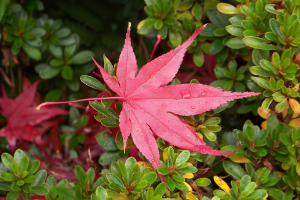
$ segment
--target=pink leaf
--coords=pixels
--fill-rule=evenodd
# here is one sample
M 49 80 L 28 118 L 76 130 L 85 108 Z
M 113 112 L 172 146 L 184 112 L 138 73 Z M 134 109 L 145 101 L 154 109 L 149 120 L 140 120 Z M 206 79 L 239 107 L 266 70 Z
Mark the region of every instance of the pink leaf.
M 119 59 L 117 71 L 117 78 L 119 83 L 109 74 L 95 62 L 99 69 L 107 85 L 121 97 L 123 97 L 123 108 L 119 117 L 120 127 L 125 143 L 131 133 L 134 142 L 143 155 L 152 163 L 156 169 L 160 166 L 159 153 L 157 145 L 153 133 L 170 143 L 178 147 L 207 154 L 230 156 L 234 153 L 223 152 L 213 149 L 205 144 L 203 140 L 199 138 L 193 129 L 176 115 L 194 115 L 208 111 L 235 99 L 239 99 L 256 95 L 260 93 L 248 92 L 242 93 L 236 92 L 234 93 L 220 89 L 201 84 L 166 85 L 174 78 L 179 68 L 185 53 L 188 47 L 193 41 L 204 27 L 203 26 L 196 31 L 189 39 L 175 49 L 161 56 L 150 62 L 141 68 L 137 76 L 135 76 L 137 71 L 136 59 L 130 43 L 130 29 L 127 30 L 125 44 Z

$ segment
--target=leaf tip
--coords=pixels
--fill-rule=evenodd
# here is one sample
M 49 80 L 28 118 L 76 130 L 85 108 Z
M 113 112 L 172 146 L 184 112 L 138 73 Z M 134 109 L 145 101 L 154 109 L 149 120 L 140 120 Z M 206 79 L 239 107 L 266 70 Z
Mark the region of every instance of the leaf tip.
M 131 27 L 131 22 L 128 22 L 128 29 L 132 28 Z

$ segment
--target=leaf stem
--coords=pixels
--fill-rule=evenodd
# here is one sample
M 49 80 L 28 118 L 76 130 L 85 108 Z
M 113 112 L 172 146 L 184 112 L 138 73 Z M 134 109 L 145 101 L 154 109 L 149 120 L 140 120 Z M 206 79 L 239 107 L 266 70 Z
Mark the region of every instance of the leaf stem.
M 36 107 L 36 110 L 38 110 L 42 107 L 48 105 L 66 104 L 71 103 L 81 102 L 85 101 L 100 100 L 111 100 L 113 99 L 124 100 L 124 97 L 105 97 L 101 98 L 97 97 L 95 98 L 89 98 L 77 100 L 71 101 L 55 102 L 45 102 L 41 104 Z
M 152 53 L 150 57 L 149 62 L 151 61 L 155 51 L 158 45 L 161 41 L 161 35 L 158 34 L 157 36 L 157 40 L 154 46 Z

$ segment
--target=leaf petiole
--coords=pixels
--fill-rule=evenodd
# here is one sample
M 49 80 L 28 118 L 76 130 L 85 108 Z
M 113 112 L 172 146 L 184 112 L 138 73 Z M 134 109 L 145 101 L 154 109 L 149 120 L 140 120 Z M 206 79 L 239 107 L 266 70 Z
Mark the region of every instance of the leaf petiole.
M 86 101 L 99 100 L 111 100 L 113 99 L 124 100 L 124 97 L 106 97 L 100 98 L 102 97 L 98 97 L 94 98 L 89 98 L 77 100 L 72 101 L 56 102 L 45 102 L 41 104 L 36 107 L 36 110 L 40 110 L 41 107 L 48 105 L 53 105 L 62 104 L 73 103 Z

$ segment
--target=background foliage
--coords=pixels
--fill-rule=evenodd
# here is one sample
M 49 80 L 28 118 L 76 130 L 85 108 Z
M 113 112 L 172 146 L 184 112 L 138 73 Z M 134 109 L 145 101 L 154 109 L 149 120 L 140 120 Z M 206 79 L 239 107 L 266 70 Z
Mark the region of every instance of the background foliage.
M 1 0 L 0 4 L 1 86 L 0 106 L 1 166 L 0 185 L 1 195 L 9 199 L 112 199 L 271 199 L 299 199 L 300 189 L 300 124 L 299 85 L 300 3 L 296 0 L 273 1 L 263 0 L 166 0 L 124 1 L 120 0 L 98 1 L 91 0 L 79 1 Z M 91 61 L 90 54 L 112 75 L 124 42 L 124 37 L 129 20 L 132 24 L 132 40 L 139 67 L 148 61 L 158 34 L 163 38 L 154 56 L 160 55 L 181 44 L 201 25 L 209 23 L 189 48 L 179 73 L 171 84 L 188 83 L 203 83 L 226 90 L 262 92 L 260 96 L 233 101 L 212 111 L 194 116 L 183 117 L 209 146 L 224 151 L 238 153 L 228 158 L 205 155 L 176 148 L 161 139 L 157 139 L 161 155 L 162 166 L 156 172 L 134 146 L 130 137 L 124 153 L 121 133 L 118 127 L 118 117 L 122 104 L 116 101 L 106 100 L 94 104 L 78 103 L 51 109 L 39 117 L 34 108 L 43 101 L 62 101 L 107 95 L 109 90 L 102 82 L 101 77 Z M 163 174 L 165 182 L 160 181 Z

